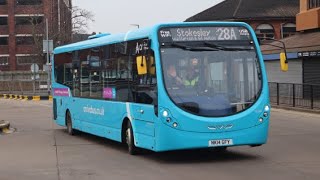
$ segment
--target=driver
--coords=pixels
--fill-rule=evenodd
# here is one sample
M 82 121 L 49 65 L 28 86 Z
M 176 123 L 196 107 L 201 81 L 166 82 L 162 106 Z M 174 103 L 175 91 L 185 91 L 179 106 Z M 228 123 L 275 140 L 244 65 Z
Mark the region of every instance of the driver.
M 187 87 L 193 87 L 197 85 L 199 81 L 199 71 L 198 67 L 199 61 L 197 58 L 192 58 L 190 62 L 191 64 L 189 68 L 188 69 L 187 73 L 183 82 L 183 84 Z
M 182 79 L 178 76 L 177 75 L 176 69 L 174 64 L 170 64 L 167 70 L 167 80 L 170 85 L 178 86 L 183 84 L 183 83 Z

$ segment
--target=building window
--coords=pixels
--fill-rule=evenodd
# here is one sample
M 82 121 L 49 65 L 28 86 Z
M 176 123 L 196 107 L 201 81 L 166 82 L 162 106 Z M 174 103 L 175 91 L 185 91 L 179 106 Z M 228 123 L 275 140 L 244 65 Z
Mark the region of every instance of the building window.
M 41 5 L 42 4 L 42 0 L 16 0 L 16 4 L 19 5 Z
M 7 4 L 7 0 L 0 0 L 0 5 L 6 5 Z
M 8 18 L 6 17 L 0 17 L 0 26 L 3 25 L 8 25 Z
M 296 24 L 292 23 L 287 23 L 283 25 L 282 28 L 282 38 L 285 38 L 296 34 Z
M 0 56 L 0 66 L 4 66 L 9 64 L 9 57 L 7 56 Z
M 308 0 L 308 9 L 310 9 L 320 7 L 320 0 Z
M 20 37 L 16 37 L 16 44 L 19 45 L 31 45 L 35 44 L 34 37 L 32 36 L 24 36 Z
M 8 45 L 8 37 L 0 37 L 0 45 Z
M 37 62 L 38 57 L 34 55 L 31 55 L 27 56 L 17 56 L 17 64 L 20 65 L 27 65 L 32 64 L 36 62 Z
M 37 25 L 42 23 L 43 21 L 43 16 L 32 16 L 28 17 L 15 17 L 15 24 L 18 25 Z
M 269 24 L 261 24 L 256 28 L 255 32 L 258 38 L 260 39 L 264 39 L 269 38 L 274 39 L 275 37 L 274 28 Z

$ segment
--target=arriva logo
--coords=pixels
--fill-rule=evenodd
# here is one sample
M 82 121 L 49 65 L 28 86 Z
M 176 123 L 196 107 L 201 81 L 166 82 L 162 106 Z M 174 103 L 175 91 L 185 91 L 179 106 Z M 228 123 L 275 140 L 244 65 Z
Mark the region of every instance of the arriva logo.
M 87 105 L 88 106 L 83 107 L 83 112 L 86 113 L 98 115 L 104 116 L 104 109 L 103 107 L 99 108 L 95 108 L 91 106 Z
M 233 125 L 231 124 L 227 124 L 229 125 L 218 125 L 208 126 L 208 129 L 213 130 L 227 130 L 233 128 Z

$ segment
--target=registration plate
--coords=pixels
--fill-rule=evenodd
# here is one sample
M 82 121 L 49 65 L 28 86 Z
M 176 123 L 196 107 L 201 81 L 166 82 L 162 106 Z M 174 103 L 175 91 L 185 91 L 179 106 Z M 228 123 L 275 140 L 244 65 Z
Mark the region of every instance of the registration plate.
M 224 146 L 234 145 L 233 144 L 233 140 L 231 139 L 223 139 L 221 140 L 209 140 L 209 145 L 207 146 L 211 147 Z

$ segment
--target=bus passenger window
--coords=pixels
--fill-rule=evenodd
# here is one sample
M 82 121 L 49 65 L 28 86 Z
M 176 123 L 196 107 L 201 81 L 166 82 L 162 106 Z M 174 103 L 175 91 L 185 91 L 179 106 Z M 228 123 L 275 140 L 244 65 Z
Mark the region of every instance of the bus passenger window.
M 54 59 L 55 67 L 54 72 L 55 70 L 55 81 L 72 89 L 72 78 L 73 80 L 72 73 L 72 54 L 70 53 L 65 53 L 61 54 L 55 55 Z

